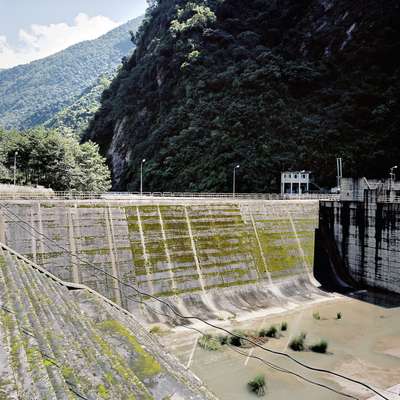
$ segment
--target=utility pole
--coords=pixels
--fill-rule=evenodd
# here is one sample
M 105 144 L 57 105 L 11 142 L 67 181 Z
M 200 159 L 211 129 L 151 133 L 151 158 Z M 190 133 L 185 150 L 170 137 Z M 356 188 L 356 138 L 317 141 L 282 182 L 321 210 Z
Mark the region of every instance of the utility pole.
M 396 166 L 391 167 L 390 170 L 389 188 L 390 192 L 392 189 L 392 185 L 395 181 L 396 177 L 394 171 L 394 170 L 398 168 L 397 164 Z
M 13 181 L 15 187 L 16 185 L 16 175 L 17 161 L 17 157 L 18 153 L 17 150 L 14 154 L 14 168 Z
M 146 161 L 146 159 L 142 159 L 141 166 L 140 183 L 140 194 L 142 197 L 143 191 L 143 165 Z
M 240 165 L 236 165 L 233 170 L 233 198 L 235 198 L 236 190 L 236 170 L 240 168 Z

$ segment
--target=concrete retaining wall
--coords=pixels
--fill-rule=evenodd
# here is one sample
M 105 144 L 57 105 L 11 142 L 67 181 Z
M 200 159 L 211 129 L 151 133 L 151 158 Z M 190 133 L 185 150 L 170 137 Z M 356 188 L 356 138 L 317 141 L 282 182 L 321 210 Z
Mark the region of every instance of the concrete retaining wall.
M 239 288 L 242 293 L 241 299 L 233 298 L 228 301 L 235 308 L 249 308 L 266 305 L 260 293 L 280 282 L 296 279 L 296 285 L 303 286 L 299 280 L 309 281 L 313 263 L 314 243 L 314 231 L 317 225 L 318 201 L 260 201 L 160 200 L 97 202 L 73 201 L 10 201 L 7 206 L 10 212 L 0 212 L 0 239 L 12 248 L 38 263 L 63 280 L 83 283 L 130 310 L 140 308 L 136 301 L 144 299 L 133 291 L 60 249 L 58 245 L 95 265 L 99 269 L 117 277 L 147 293 L 166 298 L 184 298 L 183 310 L 189 305 L 189 312 L 209 311 L 215 315 L 215 309 L 226 308 L 226 298 L 217 297 L 225 290 L 231 297 L 232 289 Z M 284 291 L 288 288 L 283 283 L 280 290 Z M 44 239 L 38 232 L 47 236 L 50 240 Z
M 364 201 L 321 202 L 320 211 L 320 225 L 325 227 L 331 239 L 335 241 L 346 270 L 356 282 L 370 287 L 382 289 L 400 293 L 400 203 L 380 203 L 376 201 L 376 193 L 372 191 L 367 193 Z

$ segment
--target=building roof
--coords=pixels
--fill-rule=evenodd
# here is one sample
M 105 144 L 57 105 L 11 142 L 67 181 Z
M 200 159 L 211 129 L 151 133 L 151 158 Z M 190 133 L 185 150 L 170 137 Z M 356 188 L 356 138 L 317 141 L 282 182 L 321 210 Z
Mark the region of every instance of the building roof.
M 282 174 L 312 174 L 312 171 L 307 171 L 301 170 L 303 171 L 283 171 Z
M 198 400 L 215 399 L 195 376 L 188 371 L 172 356 L 165 352 L 154 336 L 150 334 L 130 315 L 111 302 L 84 286 L 68 284 L 61 281 L 39 267 L 0 244 L 0 398 L 33 400 L 74 399 L 117 399 Z

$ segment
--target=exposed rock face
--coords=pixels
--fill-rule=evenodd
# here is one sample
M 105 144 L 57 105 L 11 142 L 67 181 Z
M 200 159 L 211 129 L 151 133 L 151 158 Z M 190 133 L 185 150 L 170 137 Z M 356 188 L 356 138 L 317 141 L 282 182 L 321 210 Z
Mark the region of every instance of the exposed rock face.
M 125 117 L 115 125 L 115 130 L 110 148 L 108 152 L 108 156 L 111 161 L 112 169 L 114 172 L 114 180 L 119 180 L 122 172 L 126 167 L 126 157 L 124 141 L 124 131 L 127 119 L 127 117 Z M 123 154 L 125 156 L 123 159 Z
M 238 181 L 240 191 L 249 192 L 278 190 L 280 170 L 292 168 L 312 169 L 320 184 L 334 184 L 335 173 L 334 160 L 339 154 L 343 157 L 347 174 L 382 176 L 396 159 L 399 147 L 400 7 L 398 1 L 342 0 L 269 0 L 179 1 L 165 0 L 153 9 L 143 27 L 136 52 L 103 96 L 102 106 L 85 137 L 100 143 L 103 154 L 108 154 L 113 169 L 115 189 L 138 190 L 140 160 L 147 158 L 145 179 L 146 189 L 156 191 L 178 191 L 193 190 L 230 191 L 232 175 L 231 167 L 239 162 L 244 166 Z

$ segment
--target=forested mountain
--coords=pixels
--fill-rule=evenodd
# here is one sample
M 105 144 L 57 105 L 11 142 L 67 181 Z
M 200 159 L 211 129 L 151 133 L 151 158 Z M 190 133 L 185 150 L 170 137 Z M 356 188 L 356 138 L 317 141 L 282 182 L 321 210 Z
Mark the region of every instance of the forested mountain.
M 115 189 L 138 189 L 138 170 L 141 159 L 146 158 L 145 173 L 146 190 L 197 190 L 228 191 L 231 187 L 233 165 L 239 163 L 238 187 L 240 191 L 264 191 L 279 190 L 279 171 L 295 168 L 311 170 L 320 184 L 334 184 L 336 156 L 343 156 L 346 175 L 387 176 L 388 168 L 399 161 L 400 139 L 400 6 L 397 0 L 375 1 L 369 0 L 161 0 L 154 4 L 137 38 L 137 50 L 102 96 L 102 106 L 85 135 L 98 143 L 112 166 Z
M 101 75 L 91 86 L 84 90 L 80 97 L 72 104 L 59 112 L 43 124 L 44 127 L 56 130 L 65 135 L 73 135 L 79 138 L 87 128 L 91 120 L 97 111 L 100 105 L 100 101 L 103 91 L 107 89 L 115 75 L 116 71 L 115 71 Z
M 7 129 L 26 129 L 44 123 L 64 108 L 69 106 L 77 100 L 85 90 L 91 87 L 100 75 L 111 73 L 121 62 L 122 57 L 126 56 L 135 49 L 129 33 L 130 29 L 135 33 L 142 20 L 142 16 L 126 23 L 95 40 L 82 42 L 68 48 L 58 53 L 43 59 L 9 69 L 0 71 L 0 126 Z

